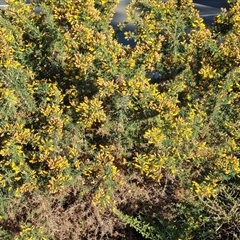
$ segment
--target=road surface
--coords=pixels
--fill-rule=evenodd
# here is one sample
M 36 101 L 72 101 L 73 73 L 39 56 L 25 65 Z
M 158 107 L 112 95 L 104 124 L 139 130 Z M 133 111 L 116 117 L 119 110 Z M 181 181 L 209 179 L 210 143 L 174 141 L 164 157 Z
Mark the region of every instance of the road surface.
M 227 8 L 229 7 L 226 0 L 194 0 L 195 6 L 199 11 L 201 16 L 204 20 L 206 24 L 210 26 L 212 24 L 214 16 L 218 14 L 221 10 L 222 6 L 223 8 Z M 116 9 L 116 11 L 113 19 L 112 24 L 115 28 L 118 24 L 118 23 L 124 21 L 126 18 L 125 8 L 130 2 L 130 0 L 120 0 L 120 2 Z M 123 36 L 123 34 L 120 34 L 119 38 L 119 42 L 123 43 L 125 45 L 129 44 L 133 47 L 133 43 L 130 39 L 130 41 L 126 41 Z M 130 24 L 128 24 L 126 28 L 123 30 L 127 31 L 131 31 L 135 28 Z
M 225 0 L 194 0 L 195 6 L 199 11 L 201 16 L 203 17 L 206 24 L 211 25 L 213 21 L 214 16 L 219 13 L 222 7 L 227 8 L 228 6 L 227 1 Z M 130 0 L 120 0 L 120 1 L 116 9 L 114 17 L 111 24 L 115 27 L 119 24 L 117 23 L 124 21 L 126 18 L 125 9 L 128 4 L 129 4 Z M 132 45 L 134 43 L 130 41 L 126 41 L 124 38 L 122 33 L 119 37 L 119 43 L 120 41 L 123 45 L 128 44 Z M 129 31 L 133 30 L 134 27 L 130 24 L 129 23 L 125 29 L 125 31 Z M 3 8 L 6 4 L 5 0 L 0 0 L 0 8 Z

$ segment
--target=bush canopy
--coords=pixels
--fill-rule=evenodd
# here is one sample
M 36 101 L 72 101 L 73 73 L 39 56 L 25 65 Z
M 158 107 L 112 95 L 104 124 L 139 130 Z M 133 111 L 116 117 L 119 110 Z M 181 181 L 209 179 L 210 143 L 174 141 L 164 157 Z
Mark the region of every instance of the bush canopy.
M 125 38 L 135 41 L 135 48 L 121 45 L 117 40 L 119 32 L 110 25 L 118 0 L 33 0 L 28 6 L 22 0 L 8 0 L 8 5 L 0 14 L 0 138 L 0 236 L 4 239 L 24 240 L 31 239 L 131 239 L 180 239 L 240 239 L 240 180 L 240 0 L 228 0 L 230 6 L 229 10 L 224 9 L 216 16 L 212 28 L 206 26 L 191 0 L 174 1 L 144 0 L 132 0 L 126 10 L 128 19 L 135 27 L 134 32 L 125 32 Z M 127 22 L 118 27 L 122 29 Z

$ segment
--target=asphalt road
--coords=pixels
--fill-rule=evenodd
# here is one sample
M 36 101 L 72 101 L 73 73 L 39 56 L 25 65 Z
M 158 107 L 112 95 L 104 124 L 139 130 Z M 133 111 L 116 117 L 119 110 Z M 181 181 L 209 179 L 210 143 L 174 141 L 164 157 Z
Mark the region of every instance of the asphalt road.
M 226 0 L 194 0 L 195 6 L 199 11 L 201 16 L 203 17 L 206 24 L 211 25 L 213 21 L 214 16 L 219 13 L 221 8 L 228 8 L 228 5 Z M 125 9 L 128 4 L 129 4 L 130 0 L 120 0 L 120 1 L 116 9 L 116 11 L 113 19 L 111 24 L 115 27 L 119 24 L 117 23 L 124 21 L 126 18 Z M 132 45 L 134 43 L 125 40 L 123 36 L 123 34 L 122 33 L 119 37 L 119 41 L 123 44 L 128 44 Z M 125 31 L 130 31 L 134 29 L 134 27 L 130 24 L 129 23 L 125 29 Z M 3 8 L 6 4 L 5 0 L 0 0 L 0 8 Z
M 205 20 L 206 23 L 210 25 L 211 25 L 213 18 L 216 14 L 220 12 L 221 7 L 227 8 L 228 6 L 227 1 L 225 0 L 194 0 L 195 5 L 198 10 L 199 10 L 201 15 Z M 126 19 L 125 11 L 125 7 L 129 4 L 130 0 L 120 0 L 120 2 L 117 8 L 116 7 L 116 12 L 114 18 L 112 22 L 113 26 L 115 26 L 120 22 Z M 0 0 L 0 8 L 3 8 L 6 4 L 5 0 Z
M 221 7 L 228 7 L 227 1 L 225 0 L 194 0 L 194 2 L 196 6 L 196 8 L 200 10 L 201 15 L 207 16 L 208 15 L 213 15 L 217 14 L 220 10 Z M 118 22 L 123 20 L 125 17 L 125 9 L 126 5 L 131 1 L 129 0 L 120 0 L 120 2 L 116 10 L 115 19 L 114 18 L 113 22 L 119 21 Z M 6 6 L 6 1 L 4 0 L 0 0 L 0 8 L 4 7 L 5 4 Z
M 206 23 L 206 24 L 211 25 L 212 21 L 214 16 L 219 13 L 221 8 L 228 8 L 228 5 L 226 0 L 194 0 L 195 6 L 200 12 L 200 14 L 204 19 Z M 120 2 L 117 8 L 116 7 L 116 12 L 114 18 L 112 22 L 113 25 L 117 25 L 120 22 L 124 20 L 125 20 L 126 16 L 125 12 L 125 8 L 130 2 L 130 0 L 120 0 Z
M 195 6 L 199 11 L 204 20 L 207 25 L 211 26 L 214 16 L 218 14 L 221 10 L 221 8 L 227 8 L 229 7 L 226 0 L 194 0 Z M 126 18 L 125 9 L 128 4 L 129 4 L 130 0 L 120 0 L 120 2 L 116 9 L 116 11 L 113 19 L 112 24 L 115 28 L 118 24 L 118 23 L 124 21 Z M 126 41 L 123 36 L 123 33 L 119 35 L 119 42 L 123 43 L 125 45 L 129 45 L 133 46 L 135 44 L 131 41 Z M 124 31 L 131 31 L 134 29 L 134 25 L 128 24 Z

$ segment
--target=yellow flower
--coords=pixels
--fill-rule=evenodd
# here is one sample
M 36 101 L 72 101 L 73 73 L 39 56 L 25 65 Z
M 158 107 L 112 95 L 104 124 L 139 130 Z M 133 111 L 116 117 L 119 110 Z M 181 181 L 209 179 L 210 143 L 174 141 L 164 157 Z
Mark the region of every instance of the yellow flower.
M 199 72 L 199 73 L 203 78 L 204 79 L 211 79 L 215 77 L 216 76 L 216 72 L 217 70 L 212 68 L 212 66 L 207 65 L 203 65 L 203 66 Z

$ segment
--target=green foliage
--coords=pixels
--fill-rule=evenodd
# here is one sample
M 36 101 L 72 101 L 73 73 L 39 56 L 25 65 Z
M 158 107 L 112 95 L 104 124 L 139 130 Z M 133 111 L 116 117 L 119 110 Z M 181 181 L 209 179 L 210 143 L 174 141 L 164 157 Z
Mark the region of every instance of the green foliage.
M 209 29 L 203 22 L 191 1 L 132 1 L 127 8 L 128 20 L 133 22 L 136 27 L 135 33 L 126 33 L 126 38 L 133 38 L 136 43 L 135 48 L 125 47 L 117 42 L 115 33 L 110 24 L 117 1 L 100 0 L 57 1 L 53 0 L 33 1 L 29 6 L 18 0 L 10 0 L 9 5 L 0 15 L 1 48 L 0 53 L 0 153 L 1 167 L 0 172 L 1 194 L 0 223 L 3 232 L 7 232 L 16 239 L 44 239 L 49 236 L 58 239 L 60 232 L 67 234 L 66 239 L 77 239 L 80 234 L 88 239 L 111 237 L 121 234 L 121 228 L 113 230 L 111 225 L 104 228 L 104 222 L 111 216 L 112 222 L 125 222 L 148 239 L 237 239 L 239 230 L 239 188 L 240 166 L 239 159 L 240 97 L 240 80 L 239 1 L 231 2 L 230 11 L 224 10 L 216 17 L 213 29 Z M 69 214 L 65 219 L 77 218 L 71 222 L 73 231 L 57 230 L 43 222 L 44 216 L 39 212 L 34 215 L 35 206 L 45 212 L 47 208 L 55 218 L 63 213 Z M 84 226 L 80 224 L 86 217 L 86 209 L 93 213 Z M 166 217 L 164 209 L 158 210 L 163 205 L 167 208 L 171 216 Z M 17 226 L 15 233 L 9 226 L 9 221 Z M 21 205 L 25 200 L 30 206 L 22 210 Z M 36 198 L 44 195 L 45 206 Z M 7 197 L 9 205 L 1 205 Z M 96 220 L 101 227 L 94 230 Z M 41 9 L 39 14 L 34 13 L 35 8 Z M 78 210 L 79 220 L 74 214 Z
M 136 218 L 126 215 L 125 215 L 120 212 L 116 212 L 117 216 L 123 221 L 127 224 L 128 224 L 141 234 L 144 238 L 149 239 L 164 239 L 156 232 L 157 230 L 155 227 L 151 226 L 150 225 L 150 224 L 140 217 Z

